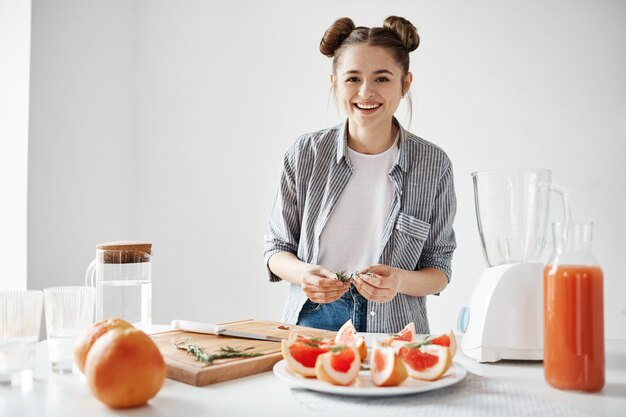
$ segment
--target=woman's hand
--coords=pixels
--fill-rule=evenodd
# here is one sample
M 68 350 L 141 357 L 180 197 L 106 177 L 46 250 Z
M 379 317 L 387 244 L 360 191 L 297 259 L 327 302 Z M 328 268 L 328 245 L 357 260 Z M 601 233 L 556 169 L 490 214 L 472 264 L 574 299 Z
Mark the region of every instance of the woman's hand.
M 320 266 L 315 265 L 306 269 L 302 277 L 302 289 L 310 300 L 316 303 L 328 303 L 338 300 L 350 287 L 350 282 L 342 282 L 337 279 L 335 274 Z
M 399 291 L 401 283 L 400 270 L 386 265 L 379 264 L 370 266 L 356 274 L 352 281 L 361 295 L 370 301 L 381 302 L 387 302 L 394 298 Z

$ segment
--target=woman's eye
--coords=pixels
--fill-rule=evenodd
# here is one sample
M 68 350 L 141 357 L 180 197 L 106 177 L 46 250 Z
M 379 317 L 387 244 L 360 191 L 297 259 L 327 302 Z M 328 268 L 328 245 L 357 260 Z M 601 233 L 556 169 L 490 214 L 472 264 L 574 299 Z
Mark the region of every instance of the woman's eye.
M 379 77 L 375 79 L 377 80 L 375 81 L 380 82 L 386 82 L 390 80 L 386 77 Z
M 358 82 L 358 78 L 356 77 L 351 77 L 345 80 L 349 83 Z

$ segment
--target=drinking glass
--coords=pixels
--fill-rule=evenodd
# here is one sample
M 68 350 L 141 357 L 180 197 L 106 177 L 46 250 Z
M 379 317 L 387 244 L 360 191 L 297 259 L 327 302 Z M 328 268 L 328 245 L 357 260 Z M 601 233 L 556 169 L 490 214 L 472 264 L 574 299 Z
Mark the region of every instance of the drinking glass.
M 16 291 L 0 291 L 0 384 L 20 385 L 26 380 L 32 379 L 36 346 L 39 338 L 43 304 L 43 295 L 41 291 L 35 290 L 20 290 Z
M 77 373 L 77 369 L 74 364 L 74 346 L 79 335 L 93 322 L 95 299 L 95 291 L 93 287 L 79 286 L 70 286 L 66 287 L 56 287 L 44 289 L 46 325 L 48 340 L 48 351 L 52 371 L 56 373 Z

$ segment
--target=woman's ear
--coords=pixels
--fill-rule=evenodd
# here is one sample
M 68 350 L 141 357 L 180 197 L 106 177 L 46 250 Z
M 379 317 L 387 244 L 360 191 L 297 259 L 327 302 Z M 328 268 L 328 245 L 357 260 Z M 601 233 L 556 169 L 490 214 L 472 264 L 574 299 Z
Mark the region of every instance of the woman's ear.
M 410 72 L 408 72 L 405 78 L 402 94 L 404 96 L 409 90 L 412 83 L 412 73 Z
M 336 88 L 336 79 L 334 74 L 332 73 L 331 72 L 330 77 L 331 87 L 334 88 Z

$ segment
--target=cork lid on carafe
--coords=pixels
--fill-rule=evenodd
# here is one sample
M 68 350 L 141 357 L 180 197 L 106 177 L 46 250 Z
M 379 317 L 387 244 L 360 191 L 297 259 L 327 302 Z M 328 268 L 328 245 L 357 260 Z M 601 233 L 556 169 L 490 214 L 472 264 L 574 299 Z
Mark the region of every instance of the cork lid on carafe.
M 114 263 L 132 263 L 149 262 L 152 248 L 152 243 L 135 241 L 114 241 L 112 242 L 97 244 L 96 247 L 101 262 L 109 264 Z

